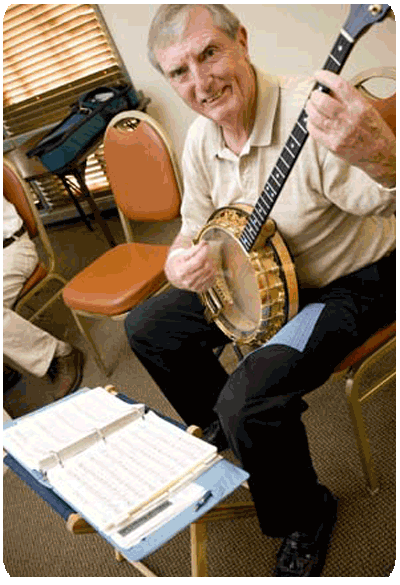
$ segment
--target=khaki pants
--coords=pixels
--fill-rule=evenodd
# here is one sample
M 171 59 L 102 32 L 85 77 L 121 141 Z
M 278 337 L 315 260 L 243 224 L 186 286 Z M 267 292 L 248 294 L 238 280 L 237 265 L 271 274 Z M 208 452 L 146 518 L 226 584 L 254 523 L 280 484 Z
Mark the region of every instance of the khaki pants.
M 46 373 L 53 358 L 67 354 L 72 350 L 70 345 L 57 339 L 49 333 L 24 319 L 11 309 L 22 287 L 33 271 L 38 261 L 38 257 L 35 245 L 30 239 L 27 232 L 16 241 L 3 250 L 3 354 L 26 371 L 38 377 L 43 377 Z

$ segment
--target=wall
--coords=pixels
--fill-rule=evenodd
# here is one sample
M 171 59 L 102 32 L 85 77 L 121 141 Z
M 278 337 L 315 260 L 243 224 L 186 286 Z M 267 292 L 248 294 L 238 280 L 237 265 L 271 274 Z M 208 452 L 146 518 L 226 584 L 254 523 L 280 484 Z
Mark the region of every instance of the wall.
M 350 5 L 254 4 L 226 4 L 239 17 L 249 33 L 250 51 L 254 64 L 272 73 L 299 73 L 310 74 L 322 67 L 348 15 Z M 142 90 L 152 101 L 147 112 L 157 119 L 169 133 L 175 144 L 178 154 L 181 152 L 187 127 L 195 116 L 173 91 L 165 80 L 148 62 L 146 44 L 149 25 L 159 5 L 143 4 L 99 4 L 100 10 L 136 88 Z M 374 67 L 385 66 L 395 66 L 395 21 L 387 18 L 383 23 L 373 26 L 354 48 L 342 72 L 345 78 L 350 79 L 359 72 Z

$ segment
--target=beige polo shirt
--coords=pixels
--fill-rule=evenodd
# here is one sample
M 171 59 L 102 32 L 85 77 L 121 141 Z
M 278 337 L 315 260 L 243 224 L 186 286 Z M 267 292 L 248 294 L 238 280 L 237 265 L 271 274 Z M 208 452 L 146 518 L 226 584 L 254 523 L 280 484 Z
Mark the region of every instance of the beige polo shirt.
M 304 287 L 321 287 L 338 278 L 377 260 L 395 248 L 395 195 L 393 191 L 381 187 L 360 170 L 347 164 L 309 137 L 285 184 L 271 213 L 294 258 L 299 284 Z M 307 99 L 314 82 L 308 77 L 272 77 L 256 69 L 258 94 L 256 120 L 252 133 L 238 157 L 225 146 L 221 130 L 215 123 L 203 117 L 198 117 L 189 129 L 183 153 L 184 194 L 182 205 L 182 234 L 194 237 L 217 208 L 242 202 L 255 205 Z

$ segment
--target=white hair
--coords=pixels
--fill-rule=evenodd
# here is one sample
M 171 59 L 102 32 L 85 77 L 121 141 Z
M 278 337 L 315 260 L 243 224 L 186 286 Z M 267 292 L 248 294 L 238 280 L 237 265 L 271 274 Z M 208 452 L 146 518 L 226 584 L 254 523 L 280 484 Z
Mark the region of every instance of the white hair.
M 166 4 L 159 8 L 151 24 L 148 37 L 148 56 L 151 63 L 158 71 L 164 74 L 156 56 L 156 50 L 168 47 L 181 38 L 186 29 L 190 13 L 193 8 L 197 6 L 201 6 L 208 10 L 212 17 L 214 25 L 224 31 L 227 36 L 233 40 L 235 39 L 240 25 L 239 19 L 222 4 L 208 4 L 204 5 Z

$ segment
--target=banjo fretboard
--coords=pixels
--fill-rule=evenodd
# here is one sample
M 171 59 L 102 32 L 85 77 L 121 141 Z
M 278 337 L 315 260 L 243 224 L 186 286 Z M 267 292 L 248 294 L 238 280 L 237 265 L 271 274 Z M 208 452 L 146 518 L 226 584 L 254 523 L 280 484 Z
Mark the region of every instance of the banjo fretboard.
M 307 122 L 307 114 L 304 106 L 285 144 L 260 196 L 257 201 L 239 239 L 246 251 L 250 252 L 282 189 L 308 137 Z M 354 44 L 353 40 L 342 30 L 323 68 L 338 74 L 341 70 Z M 325 87 L 318 83 L 312 88 L 322 91 L 329 91 Z

